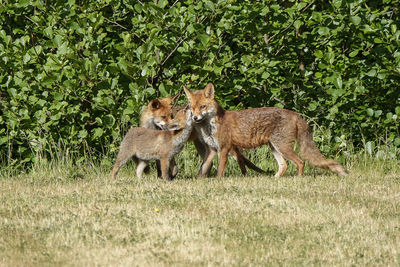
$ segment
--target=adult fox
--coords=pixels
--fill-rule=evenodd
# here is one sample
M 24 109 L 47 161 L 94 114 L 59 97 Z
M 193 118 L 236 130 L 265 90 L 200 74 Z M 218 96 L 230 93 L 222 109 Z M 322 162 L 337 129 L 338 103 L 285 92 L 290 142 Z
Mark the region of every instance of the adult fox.
M 182 106 L 175 106 L 174 102 L 177 96 L 160 99 L 154 99 L 146 106 L 141 115 L 140 126 L 146 128 L 162 130 L 173 118 L 178 111 L 184 107 Z M 266 172 L 256 166 L 246 157 L 245 157 L 237 147 L 233 147 L 230 152 L 238 162 L 242 173 L 244 176 L 246 173 L 246 166 L 260 173 L 264 173 Z M 209 147 L 203 140 L 198 138 L 198 134 L 193 130 L 189 140 L 193 142 L 197 151 L 203 160 L 208 157 L 208 154 L 212 152 Z M 201 166 L 199 174 L 207 175 L 211 169 L 212 163 L 211 163 L 206 166 Z M 171 164 L 172 172 L 172 176 L 175 176 L 178 170 L 174 161 L 172 161 Z M 161 173 L 158 161 L 157 162 L 157 167 L 158 177 Z
M 185 87 L 183 87 L 188 99 L 194 123 L 194 128 L 200 136 L 198 137 L 212 148 L 203 164 L 203 169 L 207 170 L 217 152 L 219 156 L 218 176 L 222 178 L 226 165 L 228 152 L 234 147 L 241 147 L 246 149 L 253 148 L 266 144 L 270 146 L 274 156 L 280 168 L 274 177 L 282 176 L 287 171 L 287 165 L 285 158 L 291 161 L 296 165 L 299 177 L 303 174 L 304 168 L 304 161 L 298 157 L 293 148 L 296 139 L 299 143 L 302 156 L 312 164 L 318 167 L 330 170 L 340 175 L 347 175 L 346 171 L 340 163 L 332 159 L 327 159 L 320 153 L 313 140 L 308 126 L 306 122 L 298 113 L 285 109 L 274 107 L 267 107 L 233 111 L 224 111 L 214 97 L 214 87 L 210 82 L 203 90 L 199 90 L 192 92 Z M 205 175 L 204 171 L 201 176 Z

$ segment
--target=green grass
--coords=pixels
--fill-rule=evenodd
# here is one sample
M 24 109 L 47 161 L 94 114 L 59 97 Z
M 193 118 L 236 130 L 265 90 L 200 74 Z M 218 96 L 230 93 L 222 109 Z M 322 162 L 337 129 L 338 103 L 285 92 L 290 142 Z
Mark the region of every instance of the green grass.
M 374 159 L 362 155 L 345 161 L 351 175 L 345 178 L 308 167 L 304 177 L 293 176 L 295 170 L 292 166 L 288 174 L 280 178 L 250 174 L 246 177 L 239 176 L 238 166 L 230 161 L 226 178 L 193 179 L 199 163 L 190 156 L 190 149 L 184 151 L 179 160 L 180 174 L 174 181 L 168 182 L 154 177 L 154 171 L 140 180 L 135 178 L 133 165 L 123 166 L 117 180 L 110 180 L 112 159 L 103 161 L 101 166 L 75 164 L 72 159 L 37 164 L 30 172 L 12 175 L 3 174 L 0 181 L 0 266 L 46 266 L 50 265 L 77 266 L 115 266 L 224 265 L 324 265 L 347 266 L 351 265 L 396 266 L 400 265 L 400 170 L 398 161 L 384 158 Z M 269 154 L 262 162 L 252 156 L 252 160 L 265 169 L 277 170 Z

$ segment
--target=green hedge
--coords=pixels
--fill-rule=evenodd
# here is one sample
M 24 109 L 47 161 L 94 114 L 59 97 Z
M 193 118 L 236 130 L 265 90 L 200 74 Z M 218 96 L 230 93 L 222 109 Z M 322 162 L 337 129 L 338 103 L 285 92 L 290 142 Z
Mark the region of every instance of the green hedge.
M 136 125 L 142 106 L 152 98 L 167 96 L 181 92 L 182 84 L 194 89 L 202 88 L 209 80 L 215 84 L 217 97 L 226 109 L 237 109 L 260 106 L 282 106 L 299 112 L 328 131 L 333 150 L 344 144 L 359 147 L 365 141 L 376 141 L 382 138 L 393 146 L 399 146 L 400 86 L 400 12 L 397 0 L 371 1 L 356 0 L 352 1 L 232 1 L 168 1 L 164 0 L 144 1 L 107 0 L 69 1 L 21 0 L 4 2 L 0 9 L 0 151 L 2 160 L 10 163 L 30 162 L 38 152 L 45 153 L 55 144 L 77 151 L 92 149 L 100 152 L 115 151 L 123 133 L 132 125 Z

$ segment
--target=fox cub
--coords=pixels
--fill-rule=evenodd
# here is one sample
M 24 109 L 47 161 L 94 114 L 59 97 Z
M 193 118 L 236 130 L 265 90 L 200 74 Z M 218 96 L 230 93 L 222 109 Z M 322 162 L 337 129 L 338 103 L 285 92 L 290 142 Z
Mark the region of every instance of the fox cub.
M 137 167 L 136 174 L 138 178 L 141 178 L 143 171 L 147 165 L 149 160 L 160 160 L 162 179 L 171 180 L 170 171 L 170 163 L 175 155 L 182 150 L 185 143 L 189 137 L 192 131 L 192 123 L 190 111 L 186 108 L 179 111 L 169 124 L 165 126 L 168 130 L 159 130 L 137 127 L 130 129 L 121 143 L 119 152 L 112 173 L 112 177 L 115 178 L 121 166 L 127 162 L 132 156 L 137 162 Z
M 214 97 L 214 87 L 210 82 L 204 89 L 193 92 L 184 87 L 185 92 L 188 98 L 195 130 L 199 133 L 199 137 L 212 148 L 212 152 L 208 154 L 208 158 L 204 161 L 205 170 L 210 163 L 218 151 L 219 158 L 218 177 L 223 176 L 226 165 L 228 152 L 235 146 L 247 149 L 254 148 L 266 144 L 270 146 L 274 156 L 279 165 L 279 169 L 275 176 L 278 177 L 283 175 L 287 169 L 286 158 L 296 164 L 299 177 L 303 174 L 304 166 L 304 161 L 298 157 L 293 148 L 296 139 L 299 144 L 302 156 L 312 164 L 318 167 L 330 170 L 340 175 L 347 175 L 346 171 L 340 163 L 332 159 L 326 159 L 320 152 L 313 140 L 308 126 L 306 122 L 298 113 L 285 109 L 274 107 L 253 108 L 251 109 L 231 111 L 224 111 Z
M 173 104 L 176 99 L 178 95 L 174 96 L 161 99 L 155 99 L 149 102 L 147 106 L 143 110 L 141 114 L 140 121 L 140 127 L 158 130 L 166 130 L 166 125 L 172 120 L 173 116 L 176 112 L 175 108 Z M 172 177 L 176 176 L 178 172 L 178 168 L 174 159 L 170 162 L 170 167 L 172 171 Z M 156 160 L 157 177 L 161 177 L 161 168 L 160 161 Z M 144 171 L 146 174 L 149 170 L 149 167 L 147 166 Z

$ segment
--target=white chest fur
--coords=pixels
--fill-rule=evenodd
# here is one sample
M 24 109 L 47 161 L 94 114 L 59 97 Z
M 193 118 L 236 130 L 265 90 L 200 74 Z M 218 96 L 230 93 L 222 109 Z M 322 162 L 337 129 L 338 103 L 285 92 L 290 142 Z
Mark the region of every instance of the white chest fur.
M 215 136 L 218 126 L 217 128 L 216 120 L 215 118 L 211 118 L 208 122 L 204 122 L 196 128 L 196 129 L 200 135 L 200 137 L 204 143 L 205 143 L 211 147 L 218 150 L 219 148 L 219 143 Z

